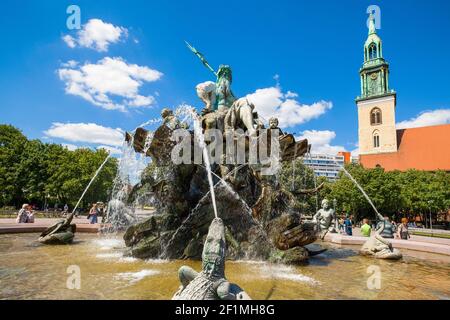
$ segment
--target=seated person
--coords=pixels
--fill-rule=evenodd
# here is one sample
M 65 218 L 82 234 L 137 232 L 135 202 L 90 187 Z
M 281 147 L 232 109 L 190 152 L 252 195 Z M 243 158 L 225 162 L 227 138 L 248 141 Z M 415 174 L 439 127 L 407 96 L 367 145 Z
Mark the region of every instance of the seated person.
M 28 204 L 23 204 L 22 207 L 23 208 L 19 210 L 18 215 L 16 219 L 16 223 L 34 223 L 34 215 L 30 205 Z
M 27 211 L 27 223 L 34 223 L 35 221 L 34 212 L 32 208 L 32 206 L 29 206 L 29 207 Z

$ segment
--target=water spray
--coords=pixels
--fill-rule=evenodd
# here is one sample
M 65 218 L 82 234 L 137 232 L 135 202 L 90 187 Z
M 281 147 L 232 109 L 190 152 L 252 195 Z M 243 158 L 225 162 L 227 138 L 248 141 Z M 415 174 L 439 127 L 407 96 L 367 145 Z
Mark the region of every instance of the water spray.
M 111 154 L 108 154 L 108 155 L 100 166 L 97 170 L 82 194 L 76 205 L 73 210 L 72 213 L 73 215 L 76 211 L 76 210 L 78 207 L 84 196 L 97 176 L 111 156 Z

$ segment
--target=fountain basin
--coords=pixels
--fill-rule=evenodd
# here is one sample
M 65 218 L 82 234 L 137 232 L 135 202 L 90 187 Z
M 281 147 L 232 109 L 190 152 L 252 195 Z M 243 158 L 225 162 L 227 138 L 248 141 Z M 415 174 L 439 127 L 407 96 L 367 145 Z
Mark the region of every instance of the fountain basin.
M 85 233 L 76 235 L 72 246 L 45 246 L 36 242 L 37 234 L 12 234 L 0 235 L 0 299 L 170 299 L 179 286 L 177 272 L 180 265 L 187 265 L 199 270 L 201 266 L 201 261 L 181 260 L 146 260 L 124 257 L 125 246 L 121 235 L 106 237 Z M 319 243 L 329 251 L 310 259 L 308 264 L 300 266 L 287 266 L 258 261 L 226 261 L 226 276 L 231 281 L 240 284 L 252 298 L 257 299 L 420 299 L 450 299 L 450 257 L 426 253 L 403 250 L 404 259 L 397 262 L 374 259 L 357 255 L 360 246 L 339 245 L 328 243 Z M 68 277 L 67 268 L 73 265 L 79 266 L 81 273 L 81 289 L 68 289 L 66 285 Z M 367 281 L 371 274 L 366 271 L 372 266 L 378 266 L 382 274 L 381 289 L 368 289 Z
M 15 223 L 15 219 L 1 219 L 0 226 L 0 234 L 28 233 L 40 233 L 44 231 L 49 227 L 61 219 L 42 219 L 38 220 L 34 223 L 26 224 L 19 224 Z M 97 233 L 103 225 L 99 224 L 89 224 L 88 219 L 73 219 L 77 227 L 77 233 Z
M 392 244 L 394 248 L 401 249 L 406 249 L 444 255 L 450 256 L 450 246 L 446 244 L 433 243 L 420 241 L 395 239 L 388 239 Z M 340 234 L 335 234 L 329 233 L 325 236 L 324 240 L 335 244 L 352 245 L 362 245 L 367 241 L 368 237 L 356 236 L 348 236 Z

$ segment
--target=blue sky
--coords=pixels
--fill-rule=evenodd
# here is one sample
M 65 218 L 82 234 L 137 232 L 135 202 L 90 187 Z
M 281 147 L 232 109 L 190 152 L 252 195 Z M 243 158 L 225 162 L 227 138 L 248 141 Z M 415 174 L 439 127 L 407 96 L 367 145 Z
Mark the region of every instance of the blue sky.
M 381 9 L 381 28 L 378 32 L 383 41 L 385 57 L 390 64 L 390 86 L 397 91 L 397 121 L 409 126 L 448 123 L 450 119 L 450 42 L 450 3 L 446 1 L 372 1 L 357 0 L 335 1 L 146 1 L 2 1 L 0 32 L 3 45 L 0 54 L 0 122 L 17 126 L 29 137 L 78 146 L 118 146 L 117 137 L 110 129 L 131 130 L 148 119 L 155 118 L 163 107 L 175 107 L 183 102 L 201 108 L 202 104 L 195 93 L 195 86 L 201 82 L 214 79 L 210 73 L 184 45 L 186 39 L 203 53 L 213 67 L 228 63 L 233 69 L 233 91 L 238 97 L 261 92 L 266 113 L 282 104 L 303 108 L 301 113 L 286 119 L 292 122 L 285 130 L 312 138 L 321 151 L 354 150 L 357 139 L 357 112 L 354 100 L 360 89 L 358 70 L 363 62 L 363 45 L 367 35 L 366 10 L 369 5 L 378 5 Z M 68 30 L 66 9 L 72 3 L 81 8 L 81 22 L 85 31 L 87 25 L 107 28 L 113 34 L 104 43 L 90 41 L 88 32 L 83 36 L 76 30 Z M 75 43 L 72 49 L 62 37 L 70 37 Z M 76 82 L 80 72 L 86 72 L 84 82 Z M 111 69 L 124 71 L 117 80 Z M 115 110 L 108 110 L 106 101 L 115 106 Z M 68 86 L 79 86 L 68 93 Z M 91 100 L 83 95 L 87 92 L 91 95 Z M 101 24 L 89 24 L 94 19 Z

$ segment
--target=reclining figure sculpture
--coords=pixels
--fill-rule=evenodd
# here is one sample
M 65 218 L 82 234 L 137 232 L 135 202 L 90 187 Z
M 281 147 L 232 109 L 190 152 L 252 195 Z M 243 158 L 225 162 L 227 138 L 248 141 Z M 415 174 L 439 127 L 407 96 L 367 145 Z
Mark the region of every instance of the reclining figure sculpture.
M 397 260 L 402 258 L 402 253 L 398 249 L 394 249 L 391 242 L 381 236 L 384 229 L 384 224 L 382 223 L 380 228 L 374 232 L 374 233 L 363 245 L 360 251 L 360 254 L 368 256 L 372 256 L 376 258 L 382 259 L 386 259 Z

